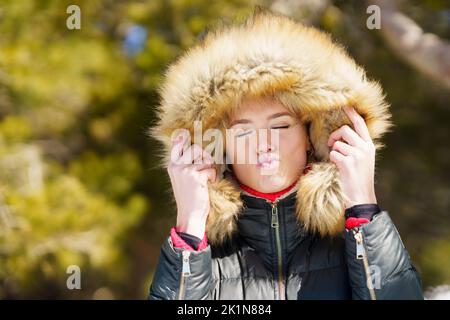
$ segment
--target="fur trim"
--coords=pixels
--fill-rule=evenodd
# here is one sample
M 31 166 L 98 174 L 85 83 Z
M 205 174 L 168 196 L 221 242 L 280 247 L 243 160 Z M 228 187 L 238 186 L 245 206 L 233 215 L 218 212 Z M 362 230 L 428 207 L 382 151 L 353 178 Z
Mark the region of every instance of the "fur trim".
M 306 230 L 319 234 L 324 237 L 330 235 L 336 235 L 343 231 L 345 224 L 344 214 L 345 209 L 339 178 L 339 173 L 334 163 L 328 162 L 321 162 L 313 165 L 311 170 L 305 175 L 301 176 L 298 184 L 299 188 L 297 192 L 297 206 L 296 211 L 298 220 L 302 222 Z
M 211 206 L 210 213 L 209 213 L 206 227 L 206 231 L 209 241 L 213 244 L 219 244 L 227 238 L 230 238 L 236 229 L 236 221 L 243 205 L 240 195 L 238 184 L 231 178 L 229 179 L 223 179 L 209 185 L 209 194 Z
M 208 34 L 201 43 L 192 48 L 171 65 L 160 88 L 161 101 L 157 111 L 157 123 L 149 133 L 164 145 L 163 166 L 168 164 L 171 134 L 175 129 L 186 128 L 193 134 L 193 121 L 202 121 L 202 130 L 223 127 L 223 119 L 237 108 L 244 97 L 272 95 L 304 122 L 310 123 L 309 136 L 315 150 L 314 158 L 321 163 L 316 164 L 313 171 L 300 179 L 297 201 L 297 212 L 299 220 L 309 231 L 332 236 L 344 229 L 342 192 L 339 185 L 337 169 L 328 159 L 330 148 L 326 145 L 330 133 L 339 127 L 350 122 L 343 110 L 342 106 L 351 105 L 363 116 L 376 147 L 381 148 L 380 138 L 391 126 L 389 108 L 379 83 L 366 79 L 365 70 L 356 64 L 340 45 L 333 42 L 329 35 L 312 27 L 307 27 L 284 16 L 267 12 L 258 12 L 241 25 L 222 28 Z M 212 211 L 208 219 L 207 234 L 212 243 L 220 243 L 235 230 L 235 220 L 242 207 L 239 197 L 240 189 L 226 177 L 222 176 L 224 166 L 218 166 L 220 181 L 209 185 Z

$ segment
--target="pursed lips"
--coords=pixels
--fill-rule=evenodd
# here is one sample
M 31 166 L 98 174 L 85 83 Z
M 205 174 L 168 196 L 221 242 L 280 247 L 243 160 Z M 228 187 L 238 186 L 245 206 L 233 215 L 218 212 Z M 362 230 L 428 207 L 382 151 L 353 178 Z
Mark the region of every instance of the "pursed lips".
M 263 154 L 259 156 L 258 157 L 257 167 L 259 168 L 273 168 L 278 166 L 279 162 L 279 157 L 275 154 Z

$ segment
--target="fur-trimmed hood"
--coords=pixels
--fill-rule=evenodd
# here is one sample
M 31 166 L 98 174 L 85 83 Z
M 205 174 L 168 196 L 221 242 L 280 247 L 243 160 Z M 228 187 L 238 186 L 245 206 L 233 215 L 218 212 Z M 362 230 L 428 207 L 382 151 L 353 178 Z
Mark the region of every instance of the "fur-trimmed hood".
M 203 133 L 209 128 L 220 128 L 224 118 L 238 106 L 243 97 L 273 95 L 289 109 L 299 115 L 301 122 L 310 123 L 308 135 L 315 151 L 314 156 L 317 160 L 310 171 L 301 177 L 297 186 L 297 200 L 296 213 L 299 221 L 308 231 L 318 233 L 322 236 L 334 236 L 344 230 L 344 202 L 339 180 L 339 174 L 336 165 L 329 161 L 329 149 L 327 142 L 330 133 L 341 126 L 350 122 L 342 108 L 347 105 L 353 106 L 364 118 L 377 149 L 382 146 L 379 139 L 391 126 L 389 108 L 379 84 L 366 78 L 364 69 L 356 64 L 341 46 L 337 44 L 325 33 L 315 28 L 305 26 L 287 17 L 267 12 L 252 15 L 243 24 L 219 29 L 210 33 L 198 44 L 189 50 L 168 68 L 160 90 L 161 101 L 157 111 L 157 124 L 151 128 L 150 134 L 164 145 L 162 164 L 165 168 L 170 158 L 171 134 L 175 129 L 184 128 L 193 133 L 194 121 L 201 121 Z M 242 208 L 240 189 L 230 175 L 222 175 L 225 166 L 218 166 L 220 180 L 209 184 L 211 208 L 207 224 L 207 234 L 211 243 L 219 244 L 236 230 L 236 220 Z

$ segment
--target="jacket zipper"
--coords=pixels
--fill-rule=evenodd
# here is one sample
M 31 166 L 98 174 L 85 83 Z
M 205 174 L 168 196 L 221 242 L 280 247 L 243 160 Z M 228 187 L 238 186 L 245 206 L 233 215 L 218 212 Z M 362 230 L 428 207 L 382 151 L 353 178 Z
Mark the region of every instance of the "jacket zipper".
M 182 252 L 182 273 L 180 279 L 179 292 L 178 296 L 178 300 L 184 300 L 185 296 L 185 284 L 186 278 L 190 276 L 191 275 L 189 261 L 190 256 L 191 252 L 189 250 L 185 250 L 183 251 Z
M 283 275 L 282 254 L 281 249 L 281 242 L 280 238 L 278 212 L 277 205 L 277 201 L 272 203 L 271 204 L 272 208 L 271 225 L 273 229 L 274 227 L 275 233 L 276 246 L 277 254 L 277 262 L 279 295 L 281 300 L 285 300 L 284 286 Z
M 355 241 L 356 239 L 356 259 L 360 260 L 362 259 L 367 282 L 366 284 L 369 290 L 369 295 L 370 293 L 371 300 L 376 300 L 376 297 L 374 289 L 372 283 L 372 278 L 370 272 L 366 249 L 364 244 L 364 240 L 362 230 L 359 229 L 361 228 L 356 228 L 353 230 Z

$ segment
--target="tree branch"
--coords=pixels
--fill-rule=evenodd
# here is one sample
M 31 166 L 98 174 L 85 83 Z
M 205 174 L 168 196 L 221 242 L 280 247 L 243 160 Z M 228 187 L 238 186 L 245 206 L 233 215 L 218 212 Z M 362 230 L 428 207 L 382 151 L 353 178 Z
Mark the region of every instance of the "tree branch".
M 395 6 L 395 1 L 377 0 L 369 0 L 368 3 L 378 5 L 381 10 L 381 34 L 390 48 L 396 53 L 398 57 L 407 62 L 417 70 L 441 83 L 445 86 L 450 89 L 450 43 L 434 34 L 424 32 L 413 20 L 398 11 Z

